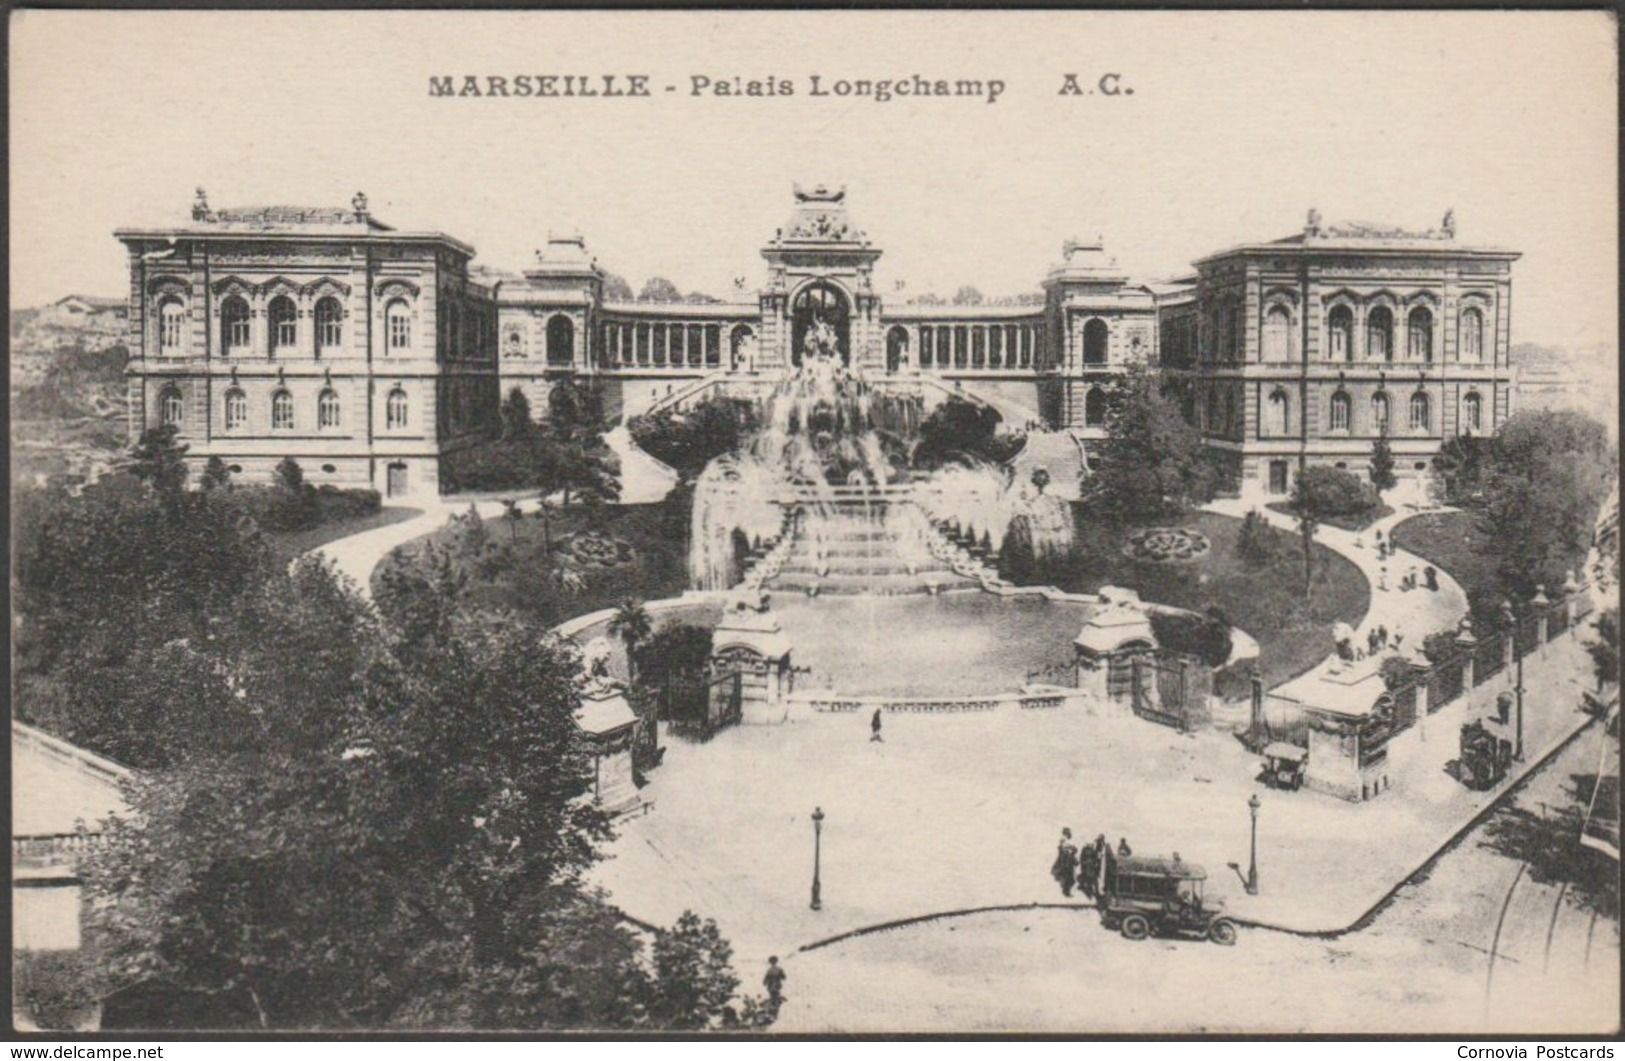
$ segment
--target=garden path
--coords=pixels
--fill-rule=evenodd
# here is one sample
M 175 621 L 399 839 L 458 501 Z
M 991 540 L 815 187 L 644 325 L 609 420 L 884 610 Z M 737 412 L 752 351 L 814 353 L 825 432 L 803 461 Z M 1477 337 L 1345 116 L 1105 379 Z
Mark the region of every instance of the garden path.
M 1316 531 L 1316 540 L 1356 565 L 1371 585 L 1370 607 L 1355 632 L 1355 644 L 1363 647 L 1368 631 L 1383 625 L 1391 635 L 1401 635 L 1403 651 L 1415 656 L 1426 636 L 1456 626 L 1469 610 L 1465 590 L 1446 572 L 1436 568 L 1439 588 L 1430 592 L 1421 582 L 1423 570 L 1429 564 L 1420 556 L 1400 549 L 1381 560 L 1375 551 L 1378 531 L 1387 542 L 1395 525 L 1424 511 L 1447 511 L 1441 508 L 1421 509 L 1406 505 L 1357 533 L 1322 524 Z M 1270 510 L 1252 500 L 1228 498 L 1214 501 L 1204 507 L 1208 511 L 1243 519 L 1249 511 L 1257 511 L 1274 527 L 1297 534 L 1296 520 L 1289 515 Z M 1421 588 L 1407 591 L 1400 588 L 1400 578 L 1414 570 Z M 1334 661 L 1332 656 L 1319 669 Z

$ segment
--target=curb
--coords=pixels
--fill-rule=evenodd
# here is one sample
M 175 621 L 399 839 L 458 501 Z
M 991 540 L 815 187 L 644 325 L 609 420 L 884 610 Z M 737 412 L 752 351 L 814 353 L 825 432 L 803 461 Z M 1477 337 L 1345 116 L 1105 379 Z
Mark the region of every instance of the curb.
M 1237 925 L 1305 938 L 1334 939 L 1365 929 L 1375 919 L 1400 891 L 1458 845 L 1464 837 L 1524 786 L 1552 759 L 1601 720 L 1591 715 L 1533 761 L 1519 778 L 1453 830 L 1423 861 L 1387 889 L 1358 916 L 1342 927 L 1326 929 L 1305 929 L 1229 914 L 1229 919 Z M 795 947 L 795 953 L 809 952 L 852 939 L 920 924 L 987 913 L 1035 910 L 1097 911 L 1097 904 L 1063 904 L 1032 901 L 1024 903 L 1000 904 L 938 911 L 861 926 Z

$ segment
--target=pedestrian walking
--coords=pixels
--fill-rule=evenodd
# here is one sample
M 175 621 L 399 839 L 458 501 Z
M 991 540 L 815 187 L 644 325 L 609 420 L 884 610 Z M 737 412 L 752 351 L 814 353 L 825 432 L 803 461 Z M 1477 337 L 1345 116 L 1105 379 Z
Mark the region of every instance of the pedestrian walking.
M 883 742 L 882 731 L 882 709 L 877 708 L 873 714 L 871 722 L 871 742 Z
M 1079 889 L 1085 897 L 1093 901 L 1097 895 L 1101 867 L 1098 844 L 1084 845 L 1079 853 L 1079 861 L 1077 883 Z
M 779 964 L 777 956 L 771 956 L 768 961 L 768 968 L 764 976 L 763 983 L 768 993 L 770 1004 L 776 1009 L 784 1000 L 783 987 L 788 975 Z
M 1116 859 L 1110 844 L 1102 834 L 1097 837 L 1095 848 L 1101 864 L 1101 875 L 1099 893 L 1103 898 L 1111 892 L 1114 886 L 1114 878 Z
M 1374 656 L 1378 653 L 1378 633 L 1376 628 L 1368 629 L 1367 642 L 1367 655 Z
M 1384 649 L 1387 647 L 1389 640 L 1389 633 L 1384 624 L 1379 624 L 1377 631 L 1379 648 Z
M 1060 886 L 1064 897 L 1070 898 L 1077 870 L 1078 852 L 1072 841 L 1072 834 L 1070 828 L 1063 828 L 1050 874 Z

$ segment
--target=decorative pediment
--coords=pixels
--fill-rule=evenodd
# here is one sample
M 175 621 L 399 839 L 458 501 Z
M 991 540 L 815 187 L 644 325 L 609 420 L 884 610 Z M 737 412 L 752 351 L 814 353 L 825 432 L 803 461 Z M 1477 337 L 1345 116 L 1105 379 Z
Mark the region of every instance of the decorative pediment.
M 402 297 L 415 298 L 419 295 L 421 290 L 418 285 L 403 279 L 389 279 L 378 283 L 374 291 L 379 298 Z
M 300 286 L 285 276 L 278 275 L 264 282 L 260 287 L 261 292 L 268 296 L 284 295 L 290 297 L 296 297 L 300 292 Z
M 1430 308 L 1437 308 L 1440 299 L 1431 291 L 1424 290 L 1413 293 L 1406 298 L 1405 303 L 1408 308 L 1423 306 Z
M 349 284 L 342 283 L 330 277 L 322 277 L 302 287 L 301 293 L 310 297 L 318 297 L 329 294 L 339 297 L 346 297 L 350 294 L 351 288 Z
M 1295 289 L 1284 287 L 1271 287 L 1264 292 L 1263 299 L 1266 305 L 1273 303 L 1283 303 L 1296 307 L 1298 303 L 1298 294 Z
M 149 278 L 147 285 L 147 292 L 151 295 L 175 293 L 185 295 L 189 289 L 187 281 L 182 277 L 171 274 L 163 274 Z
M 235 275 L 231 275 L 212 282 L 211 289 L 216 295 L 235 294 L 250 298 L 258 289 L 254 284 Z

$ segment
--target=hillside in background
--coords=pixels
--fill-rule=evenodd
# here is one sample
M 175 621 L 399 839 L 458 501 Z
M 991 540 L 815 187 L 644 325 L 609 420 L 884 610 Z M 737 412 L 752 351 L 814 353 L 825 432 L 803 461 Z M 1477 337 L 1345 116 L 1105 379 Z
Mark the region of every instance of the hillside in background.
M 127 361 L 125 316 L 119 300 L 71 296 L 52 305 L 13 312 L 9 324 L 9 351 L 13 482 L 37 482 L 44 476 L 61 475 L 91 477 L 121 456 L 127 445 L 127 401 L 124 369 Z
M 1515 409 L 1571 409 L 1586 413 L 1607 425 L 1610 432 L 1616 432 L 1618 420 L 1618 350 L 1602 345 L 1574 349 L 1530 343 L 1512 345 L 1509 353 L 1516 375 Z

